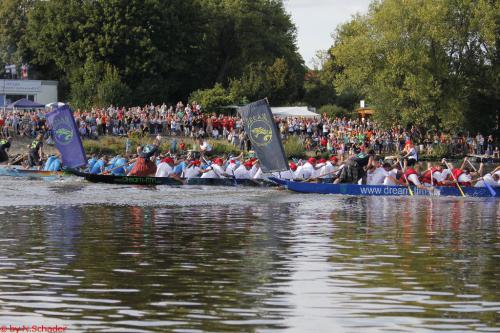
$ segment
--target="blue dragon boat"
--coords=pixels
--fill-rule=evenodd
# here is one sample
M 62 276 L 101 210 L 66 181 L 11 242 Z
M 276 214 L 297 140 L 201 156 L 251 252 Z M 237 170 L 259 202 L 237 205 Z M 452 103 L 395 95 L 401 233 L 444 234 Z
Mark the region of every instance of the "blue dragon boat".
M 411 195 L 407 187 L 403 186 L 368 185 L 346 184 L 318 183 L 290 181 L 271 177 L 269 179 L 289 190 L 301 193 L 334 194 L 341 195 L 364 196 L 409 196 Z M 413 195 L 418 196 L 462 196 L 458 188 L 450 186 L 441 186 L 439 187 L 433 187 L 432 190 L 424 190 L 412 186 Z M 461 187 L 466 197 L 500 197 L 500 188 L 472 187 Z

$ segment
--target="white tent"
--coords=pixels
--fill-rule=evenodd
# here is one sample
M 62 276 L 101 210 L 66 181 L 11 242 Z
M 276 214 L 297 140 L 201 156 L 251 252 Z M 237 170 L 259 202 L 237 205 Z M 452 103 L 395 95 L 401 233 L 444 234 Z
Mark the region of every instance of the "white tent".
M 283 117 L 296 117 L 315 118 L 319 118 L 320 116 L 318 113 L 312 112 L 316 110 L 314 109 L 310 109 L 307 107 L 304 106 L 300 107 L 271 107 L 271 112 L 272 110 L 273 115 Z

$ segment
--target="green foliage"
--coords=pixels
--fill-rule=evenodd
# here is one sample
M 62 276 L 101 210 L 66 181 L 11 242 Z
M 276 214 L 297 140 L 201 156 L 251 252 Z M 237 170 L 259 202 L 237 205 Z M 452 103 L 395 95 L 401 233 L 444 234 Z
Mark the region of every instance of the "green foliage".
M 97 86 L 96 105 L 103 106 L 112 105 L 126 105 L 131 92 L 127 85 L 123 83 L 117 70 L 117 69 L 109 65 L 105 66 L 104 74 L 102 79 Z
M 329 117 L 341 117 L 339 118 L 346 117 L 352 117 L 353 113 L 346 109 L 337 105 L 327 104 L 328 105 L 324 105 L 318 109 L 318 113 L 321 115 L 325 114 Z
M 357 16 L 337 29 L 334 44 L 330 50 L 330 58 L 324 69 L 339 92 L 354 91 L 376 108 L 378 120 L 390 125 L 396 122 L 423 127 L 431 125 L 449 130 L 465 127 L 471 128 L 476 127 L 474 118 L 480 118 L 485 130 L 492 129 L 495 125 L 496 106 L 500 102 L 498 90 L 495 86 L 498 81 L 498 69 L 500 58 L 497 48 L 499 44 L 498 23 L 500 19 L 500 2 L 486 0 L 470 1 L 466 0 L 446 1 L 425 0 L 404 2 L 400 0 L 387 0 L 380 2 L 373 2 L 367 15 Z M 486 103 L 477 103 L 484 99 Z
M 128 87 L 132 91 L 130 103 L 139 104 L 185 99 L 192 91 L 213 87 L 217 82 L 227 88 L 232 80 L 240 80 L 251 64 L 262 63 L 275 88 L 273 98 L 279 101 L 299 98 L 303 80 L 303 63 L 295 44 L 295 28 L 281 1 L 189 0 L 49 0 L 45 1 L 27 0 L 1 0 L 12 13 L 12 17 L 20 17 L 20 23 L 13 24 L 9 31 L 0 37 L 0 44 L 11 45 L 29 62 L 33 73 L 42 78 L 57 79 L 63 83 L 61 87 L 69 90 L 60 92 L 63 100 L 70 94 L 73 103 L 83 106 L 96 102 L 119 101 Z M 91 93 L 91 83 L 97 90 L 97 84 L 102 81 L 100 92 L 94 90 L 94 97 Z M 91 70 L 93 78 L 83 78 L 84 70 Z M 27 8 L 23 16 L 18 14 L 18 7 Z M 107 64 L 113 68 L 105 80 Z M 239 95 L 240 100 L 251 96 Z
M 96 88 L 101 80 L 102 73 L 104 65 L 99 62 L 95 62 L 90 59 L 88 59 L 82 68 L 77 68 L 71 72 L 70 76 L 71 90 L 71 95 L 72 105 L 77 108 L 86 109 L 90 108 L 95 103 Z
M 336 97 L 336 93 L 333 84 L 325 81 L 321 79 L 319 71 L 310 71 L 304 84 L 304 100 L 309 106 L 319 107 L 323 105 L 335 103 Z
M 0 63 L 2 69 L 4 64 L 11 63 L 20 63 L 24 60 L 21 51 L 23 47 L 21 40 L 24 34 L 28 20 L 28 14 L 34 6 L 36 1 L 34 0 L 0 0 Z
M 201 105 L 204 112 L 216 112 L 218 109 L 218 107 L 228 105 L 232 103 L 232 99 L 228 92 L 223 88 L 221 84 L 216 84 L 213 88 L 209 89 L 202 90 L 198 90 L 194 92 L 190 95 L 190 101 L 195 101 Z
M 450 145 L 434 144 L 430 153 L 426 154 L 422 154 L 424 158 L 432 160 L 438 160 L 443 158 L 447 158 L 451 157 Z
M 287 158 L 301 158 L 305 157 L 305 149 L 301 138 L 297 136 L 290 136 L 284 143 L 284 148 Z
M 213 144 L 213 149 L 212 154 L 215 155 L 220 156 L 225 154 L 226 155 L 232 154 L 233 155 L 238 155 L 242 152 L 240 150 L 230 143 L 227 143 L 229 142 L 222 140 L 218 140 L 220 141 L 214 141 Z

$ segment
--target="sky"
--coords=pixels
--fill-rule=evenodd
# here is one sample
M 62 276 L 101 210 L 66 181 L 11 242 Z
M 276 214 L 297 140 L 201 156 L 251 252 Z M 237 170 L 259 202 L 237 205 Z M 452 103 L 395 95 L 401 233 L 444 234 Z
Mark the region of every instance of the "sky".
M 300 52 L 305 62 L 309 67 L 313 66 L 312 60 L 315 55 L 317 50 L 326 50 L 333 44 L 333 40 L 331 36 L 338 24 L 344 23 L 350 20 L 351 16 L 357 13 L 366 13 L 371 0 L 284 0 L 287 11 L 291 14 L 293 21 L 297 27 L 297 41 Z

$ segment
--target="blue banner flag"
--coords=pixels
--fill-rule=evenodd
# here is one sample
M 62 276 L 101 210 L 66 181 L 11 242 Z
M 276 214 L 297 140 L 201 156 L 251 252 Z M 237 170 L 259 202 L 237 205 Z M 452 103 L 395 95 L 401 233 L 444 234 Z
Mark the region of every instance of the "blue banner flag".
M 271 172 L 288 170 L 288 165 L 287 161 L 281 140 L 280 134 L 275 123 L 271 110 L 266 100 L 262 100 L 254 102 L 242 107 L 238 110 L 243 119 L 245 131 L 251 141 L 252 148 L 256 153 L 260 161 L 263 172 Z
M 65 105 L 49 113 L 46 116 L 49 127 L 52 129 L 53 137 L 57 148 L 60 152 L 62 157 L 63 165 L 72 168 L 76 168 L 87 164 L 87 162 L 85 153 L 79 133 L 73 116 L 68 105 Z

